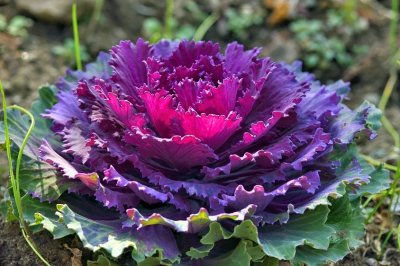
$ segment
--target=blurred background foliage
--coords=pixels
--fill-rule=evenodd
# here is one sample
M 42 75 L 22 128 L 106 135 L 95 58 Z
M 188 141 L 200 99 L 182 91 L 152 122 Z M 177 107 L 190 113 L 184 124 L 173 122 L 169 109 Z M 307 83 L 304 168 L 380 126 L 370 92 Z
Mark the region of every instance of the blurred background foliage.
M 278 60 L 292 61 L 296 59 L 303 60 L 307 69 L 313 71 L 323 79 L 337 78 L 340 73 L 331 69 L 340 68 L 349 68 L 355 64 L 370 51 L 372 42 L 366 41 L 360 42 L 358 38 L 374 31 L 370 28 L 379 27 L 390 20 L 390 4 L 384 3 L 390 1 L 360 0 L 252 0 L 247 1 L 231 0 L 206 0 L 202 1 L 188 0 L 163 1 L 155 0 L 79 0 L 78 5 L 82 42 L 84 51 L 83 60 L 88 61 L 96 55 L 98 51 L 107 49 L 121 39 L 134 39 L 141 36 L 152 42 L 158 42 L 161 38 L 182 39 L 210 39 L 224 43 L 234 40 L 244 43 L 248 47 L 256 45 L 264 48 L 265 53 Z M 56 42 L 50 50 L 64 63 L 71 66 L 75 63 L 71 52 L 70 27 L 70 1 L 66 0 L 55 1 L 49 0 L 20 0 L 10 1 L 2 0 L 8 2 L 8 11 L 0 13 L 0 32 L 21 38 L 28 38 L 28 29 L 42 28 L 42 23 L 50 23 L 56 28 L 48 35 Z

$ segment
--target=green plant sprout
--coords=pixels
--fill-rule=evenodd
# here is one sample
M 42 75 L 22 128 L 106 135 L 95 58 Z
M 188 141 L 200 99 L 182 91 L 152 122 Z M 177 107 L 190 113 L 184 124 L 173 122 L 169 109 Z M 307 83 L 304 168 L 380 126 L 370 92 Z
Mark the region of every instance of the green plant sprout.
M 364 54 L 368 50 L 368 46 L 358 45 L 350 45 L 354 35 L 363 31 L 367 28 L 368 24 L 367 20 L 359 16 L 357 12 L 357 1 L 351 0 L 349 1 L 344 1 L 340 7 L 330 8 L 326 11 L 326 16 L 322 19 L 308 19 L 300 18 L 290 23 L 289 27 L 300 47 L 305 54 L 304 59 L 305 65 L 309 68 L 314 68 L 325 69 L 331 66 L 334 61 L 339 65 L 344 66 L 352 65 L 354 57 Z
M 11 35 L 16 37 L 20 37 L 25 38 L 28 34 L 28 33 L 27 29 L 33 26 L 33 20 L 23 16 L 18 16 L 20 15 L 14 16 L 8 23 L 6 19 L 3 15 L 0 15 L 0 31 L 5 32 L 6 32 Z
M 65 39 L 63 44 L 54 46 L 52 49 L 52 53 L 54 54 L 71 66 L 76 65 L 75 43 L 73 39 L 72 38 L 69 38 Z M 89 54 L 86 47 L 84 45 L 80 45 L 80 58 L 82 62 L 87 62 L 90 58 Z
M 249 36 L 249 30 L 251 27 L 260 25 L 264 22 L 265 16 L 265 9 L 261 9 L 255 10 L 245 5 L 238 10 L 232 8 L 228 8 L 225 12 L 225 17 L 227 22 L 228 30 L 232 33 L 234 37 L 244 42 Z
M 90 34 L 94 34 L 96 30 L 97 25 L 101 19 L 102 12 L 104 5 L 105 1 L 103 0 L 96 0 L 93 13 L 90 19 L 87 32 Z
M 149 39 L 150 43 L 155 43 L 164 38 L 167 39 L 192 39 L 197 41 L 203 39 L 205 35 L 209 30 L 216 22 L 220 16 L 217 12 L 215 12 L 207 16 L 206 14 L 202 12 L 194 2 L 190 1 L 186 2 L 185 6 L 191 13 L 196 14 L 195 19 L 202 21 L 200 25 L 196 28 L 189 24 L 180 25 L 177 20 L 173 16 L 174 4 L 173 0 L 166 0 L 166 9 L 163 23 L 156 18 L 148 18 L 144 20 L 143 25 L 143 34 Z
M 4 91 L 1 80 L 0 83 L 0 92 L 2 100 L 3 116 L 5 136 L 5 144 L 8 163 L 10 179 L 16 208 L 15 212 L 20 225 L 23 237 L 34 252 L 45 265 L 50 265 L 44 257 L 40 253 L 31 235 L 29 228 L 24 219 L 23 214 L 23 209 L 20 191 L 19 177 L 21 161 L 22 161 L 23 152 L 28 141 L 31 133 L 35 125 L 35 120 L 32 114 L 27 110 L 20 106 L 14 105 L 7 107 L 7 105 Z M 20 148 L 17 156 L 15 172 L 14 171 L 11 150 L 11 142 L 9 134 L 7 113 L 7 109 L 15 109 L 28 115 L 31 121 L 28 131 L 27 131 Z
M 172 0 L 166 0 L 166 7 L 164 24 L 164 28 L 163 37 L 166 38 L 172 38 L 172 23 L 173 15 L 174 1 Z
M 82 65 L 80 49 L 79 33 L 78 28 L 77 12 L 76 1 L 74 0 L 73 4 L 72 5 L 72 22 L 73 28 L 74 44 L 76 61 L 76 65 L 78 70 L 82 70 Z

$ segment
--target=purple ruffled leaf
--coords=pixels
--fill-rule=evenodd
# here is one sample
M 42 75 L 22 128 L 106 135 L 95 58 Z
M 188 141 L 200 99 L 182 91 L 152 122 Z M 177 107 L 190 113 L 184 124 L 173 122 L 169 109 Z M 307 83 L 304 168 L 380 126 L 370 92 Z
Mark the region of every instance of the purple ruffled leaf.
M 176 67 L 181 66 L 190 67 L 197 60 L 202 56 L 217 56 L 219 52 L 219 45 L 215 43 L 210 42 L 206 42 L 200 41 L 202 42 L 187 41 L 185 40 L 180 42 L 178 46 L 171 55 L 166 61 L 167 66 L 172 67 Z
M 365 102 L 353 111 L 347 107 L 343 106 L 343 108 L 336 119 L 331 122 L 330 129 L 332 133 L 332 136 L 336 143 L 343 144 L 350 144 L 354 139 L 356 134 L 361 132 L 365 132 L 370 139 L 376 138 L 376 134 L 372 130 L 367 127 L 367 121 L 370 114 L 377 112 L 375 107 L 367 102 Z
M 132 191 L 132 195 L 137 197 L 143 201 L 149 204 L 163 203 L 167 202 L 170 197 L 173 196 L 168 193 L 164 193 L 156 190 L 140 183 L 140 182 L 128 180 L 118 173 L 112 165 L 109 169 L 105 170 L 104 174 L 105 176 L 104 181 L 111 183 L 115 183 L 115 187 L 124 187 L 128 188 Z
M 149 55 L 150 47 L 148 44 L 139 38 L 135 45 L 129 41 L 121 41 L 119 45 L 115 46 L 111 49 L 111 57 L 110 64 L 113 68 L 113 73 L 112 80 L 120 86 L 122 92 L 135 98 L 140 102 L 137 93 L 137 88 L 141 86 L 147 82 L 147 70 L 145 62 Z
M 110 208 L 114 207 L 122 213 L 125 212 L 126 208 L 130 208 L 135 207 L 139 204 L 140 200 L 140 199 L 131 193 L 123 191 L 115 190 L 108 188 L 108 187 L 98 183 L 98 187 L 96 189 L 95 194 L 96 200 L 103 203 L 106 207 Z
M 190 196 L 197 196 L 195 197 L 206 199 L 224 192 L 225 193 L 234 191 L 235 184 L 226 185 L 222 185 L 213 183 L 203 183 L 196 180 L 190 180 L 186 181 L 169 179 L 160 173 L 155 173 L 147 177 L 150 181 L 150 182 L 154 184 L 170 190 L 173 192 L 177 192 L 182 189 Z
M 259 48 L 255 48 L 244 52 L 244 46 L 237 43 L 238 42 L 234 42 L 227 45 L 225 53 L 225 65 L 224 63 L 225 70 L 232 74 L 242 73 L 240 72 L 248 71 L 251 64 L 259 54 L 262 50 Z
M 210 147 L 204 144 L 197 138 L 191 135 L 187 135 L 183 137 L 178 136 L 174 136 L 171 138 L 160 138 L 150 135 L 146 135 L 139 131 L 128 132 L 125 137 L 126 142 L 136 146 L 142 158 L 146 158 L 147 161 L 153 160 L 155 165 L 159 161 L 164 162 L 168 168 L 180 170 L 187 170 L 192 167 L 207 164 L 218 158 L 217 156 Z M 185 157 L 185 161 L 181 159 Z

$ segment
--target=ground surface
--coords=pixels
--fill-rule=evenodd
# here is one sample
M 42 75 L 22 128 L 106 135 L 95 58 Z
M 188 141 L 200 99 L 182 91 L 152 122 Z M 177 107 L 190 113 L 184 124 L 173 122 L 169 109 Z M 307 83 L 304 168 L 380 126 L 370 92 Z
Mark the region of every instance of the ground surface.
M 0 32 L 0 77 L 3 81 L 9 103 L 15 103 L 28 107 L 37 94 L 37 87 L 46 83 L 54 83 L 67 69 L 66 61 L 55 56 L 50 52 L 54 46 L 62 44 L 67 37 L 71 36 L 70 28 L 60 24 L 44 23 L 34 19 L 34 25 L 29 31 L 29 36 L 24 39 L 14 37 L 4 32 Z M 367 54 L 350 68 L 339 68 L 335 66 L 318 74 L 324 81 L 341 78 L 352 82 L 352 91 L 349 106 L 355 106 L 366 99 L 374 103 L 378 102 L 380 95 L 388 77 L 387 45 L 385 41 L 388 21 L 372 24 L 369 30 L 361 36 L 357 36 L 356 42 L 368 45 L 369 49 Z M 88 33 L 84 24 L 81 29 L 83 33 L 82 40 L 87 46 L 92 58 L 100 49 L 106 49 L 117 43 L 121 39 L 135 39 L 140 33 L 140 27 L 143 20 L 143 12 L 142 1 L 118 1 L 114 0 L 106 3 L 103 22 L 99 24 L 96 32 Z M 382 209 L 367 228 L 366 244 L 335 265 L 400 265 L 400 253 L 395 250 L 396 243 L 394 238 L 389 238 L 387 251 L 381 251 L 381 241 L 377 240 L 380 229 L 388 229 L 393 226 L 397 226 L 399 217 L 395 215 L 393 220 L 388 219 L 387 210 Z M 55 265 L 81 265 L 91 258 L 91 254 L 83 249 L 78 240 L 72 237 L 60 240 L 54 241 L 48 233 L 44 232 L 35 236 L 36 243 L 46 258 Z M 17 224 L 7 224 L 0 219 L 0 265 L 41 265 L 20 234 Z M 276 59 L 288 59 L 302 55 L 293 54 L 293 47 L 297 46 L 291 38 L 284 26 L 270 31 L 260 30 L 260 34 L 256 34 L 251 37 L 251 42 L 255 45 L 263 46 L 265 53 L 272 53 Z M 392 149 L 393 144 L 386 131 L 382 130 L 379 138 L 370 144 L 364 145 L 362 150 L 374 157 L 391 162 L 391 155 L 387 152 Z M 400 104 L 399 95 L 397 90 L 387 110 L 387 116 L 400 131 Z M 0 14 L 12 17 L 17 11 L 11 3 L 8 7 L 0 7 Z M 5 186 L 7 181 L 3 173 L 0 184 Z M 1 166 L 5 163 L 2 153 L 0 159 Z M 136 2 L 138 7 L 134 10 L 129 9 Z M 113 4 L 118 4 L 120 8 L 114 8 Z M 209 36 L 217 36 L 212 31 Z M 156 2 L 152 6 L 158 6 Z

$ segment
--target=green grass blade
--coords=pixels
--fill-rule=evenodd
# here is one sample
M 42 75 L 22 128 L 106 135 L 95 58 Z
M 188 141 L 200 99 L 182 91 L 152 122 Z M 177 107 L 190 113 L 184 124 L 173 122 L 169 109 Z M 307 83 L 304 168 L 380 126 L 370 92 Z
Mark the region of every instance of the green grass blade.
M 20 169 L 23 153 L 24 150 L 28 142 L 30 136 L 34 128 L 35 124 L 35 120 L 32 114 L 28 111 L 22 107 L 15 105 L 8 107 L 11 109 L 15 109 L 28 115 L 31 121 L 31 123 L 26 134 L 18 153 L 16 164 L 15 177 L 16 185 L 16 189 L 19 193 L 20 192 L 19 181 L 19 177 Z
M 8 126 L 7 109 L 7 105 L 4 91 L 1 80 L 0 82 L 0 92 L 2 100 L 2 105 L 4 125 L 5 137 L 5 143 L 8 162 L 9 168 L 10 177 L 14 198 L 17 210 L 17 215 L 21 226 L 21 230 L 24 238 L 33 251 L 38 257 L 46 266 L 50 264 L 46 260 L 40 253 L 37 248 L 30 234 L 29 229 L 27 225 L 24 220 L 23 213 L 23 209 L 20 191 L 19 188 L 19 171 L 23 153 L 23 151 L 29 139 L 29 137 L 34 127 L 35 121 L 33 116 L 30 112 L 23 108 L 18 106 L 11 106 L 10 108 L 16 109 L 21 111 L 27 114 L 31 119 L 31 124 L 25 137 L 18 153 L 16 164 L 16 170 L 14 174 L 13 167 L 11 151 L 11 142 L 9 134 Z
M 72 7 L 72 23 L 73 27 L 74 45 L 75 55 L 76 61 L 76 65 L 78 70 L 82 70 L 82 66 L 80 48 L 79 33 L 78 29 L 77 10 L 76 3 L 74 0 Z
M 164 22 L 164 27 L 163 38 L 167 38 L 168 39 L 172 38 L 172 29 L 173 15 L 174 1 L 172 0 L 166 0 L 166 8 Z
M 389 46 L 391 55 L 394 55 L 397 49 L 397 34 L 398 28 L 399 14 L 399 0 L 392 0 L 391 3 L 391 18 L 389 32 Z M 392 58 L 393 61 L 396 62 L 396 58 Z
M 195 41 L 199 41 L 203 39 L 205 35 L 208 31 L 215 23 L 219 18 L 219 15 L 216 13 L 214 13 L 212 14 L 206 18 L 198 28 L 194 34 L 193 38 Z

